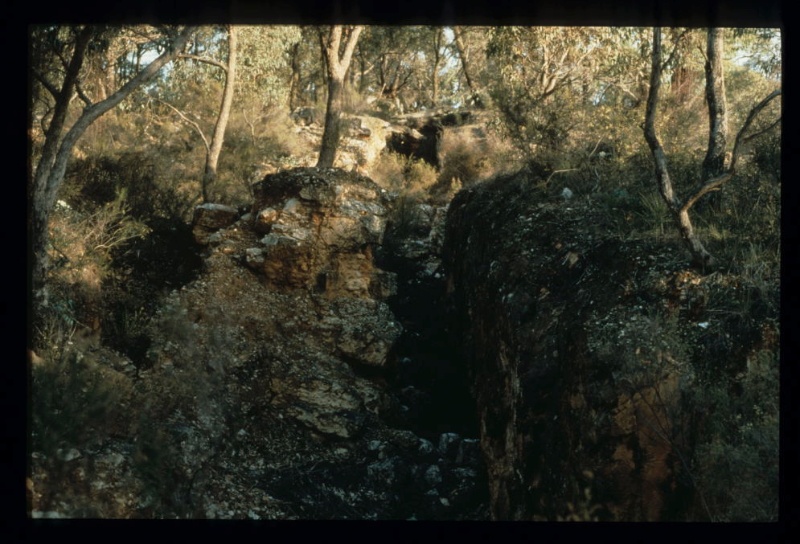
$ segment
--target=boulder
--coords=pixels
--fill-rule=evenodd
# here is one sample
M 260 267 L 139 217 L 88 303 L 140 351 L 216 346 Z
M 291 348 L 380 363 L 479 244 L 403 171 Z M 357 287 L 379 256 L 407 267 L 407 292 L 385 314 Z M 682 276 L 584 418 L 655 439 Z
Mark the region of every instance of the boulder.
M 702 344 L 689 342 L 709 321 L 702 296 L 693 307 L 678 289 L 670 289 L 673 274 L 688 275 L 694 285 L 705 280 L 687 267 L 674 273 L 674 261 L 669 257 L 676 249 L 650 241 L 626 241 L 607 233 L 608 215 L 585 198 L 565 202 L 534 188 L 541 179 L 529 168 L 515 174 L 501 176 L 461 190 L 451 203 L 448 212 L 442 258 L 454 320 L 454 336 L 460 339 L 459 356 L 477 404 L 482 454 L 487 465 L 493 519 L 562 519 L 578 504 L 601 519 L 632 521 L 683 520 L 698 511 L 698 499 L 681 459 L 692 458 L 692 445 L 675 437 L 697 436 L 699 421 L 690 403 L 695 370 L 707 364 Z M 741 358 L 731 351 L 722 360 Z
M 375 296 L 384 297 L 392 295 L 391 276 L 374 265 L 373 252 L 382 242 L 387 210 L 388 194 L 366 177 L 334 169 L 323 170 L 310 168 L 293 170 L 271 175 L 254 185 L 253 230 L 264 235 L 256 247 L 248 249 L 246 263 L 252 268 L 263 274 L 268 284 L 277 289 L 308 289 L 331 298 L 342 296 L 368 298 Z
M 393 127 L 387 140 L 386 148 L 390 151 L 412 158 L 423 160 L 437 169 L 441 167 L 442 161 L 442 154 L 441 147 L 444 130 L 443 126 L 437 120 L 430 120 L 418 128 L 402 126 Z
M 215 203 L 205 203 L 196 207 L 194 211 L 192 223 L 192 231 L 197 243 L 203 245 L 208 244 L 210 235 L 222 228 L 232 225 L 239 218 L 239 213 L 237 209 L 229 206 Z

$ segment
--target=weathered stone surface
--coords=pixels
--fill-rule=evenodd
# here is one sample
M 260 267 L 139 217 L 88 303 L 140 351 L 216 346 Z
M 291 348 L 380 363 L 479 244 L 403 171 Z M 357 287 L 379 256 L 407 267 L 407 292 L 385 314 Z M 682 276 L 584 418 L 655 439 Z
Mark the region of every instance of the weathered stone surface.
M 604 230 L 609 218 L 585 199 L 550 199 L 534 187 L 539 180 L 529 170 L 496 178 L 460 191 L 449 207 L 442 261 L 456 314 L 455 335 L 462 340 L 460 350 L 477 404 L 480 423 L 480 447 L 487 463 L 492 515 L 496 519 L 557 519 L 567 513 L 567 505 L 585 501 L 584 488 L 591 488 L 593 503 L 602 519 L 663 521 L 681 519 L 696 501 L 680 458 L 690 454 L 690 446 L 674 437 L 693 436 L 695 416 L 682 411 L 694 376 L 693 357 L 705 364 L 703 351 L 688 342 L 699 328 L 695 321 L 703 314 L 703 298 L 686 296 L 676 303 L 685 290 L 674 285 L 675 274 L 689 274 L 697 284 L 703 279 L 666 256 L 673 248 L 648 241 L 623 241 Z
M 393 128 L 387 141 L 387 149 L 391 151 L 405 156 L 422 160 L 438 169 L 442 163 L 442 155 L 441 146 L 444 128 L 437 120 L 430 119 L 424 124 L 416 128 L 410 127 L 399 127 Z
M 194 237 L 198 244 L 204 245 L 208 243 L 210 235 L 220 229 L 231 225 L 239 218 L 239 213 L 237 209 L 229 206 L 213 203 L 207 203 L 195 207 L 192 224 Z
M 265 234 L 258 247 L 249 249 L 246 263 L 264 275 L 268 283 L 276 288 L 303 288 L 315 290 L 330 297 L 345 296 L 366 298 L 392 295 L 392 282 L 387 273 L 376 268 L 373 262 L 373 250 L 382 243 L 388 195 L 368 178 L 339 170 L 297 169 L 269 176 L 254 186 L 255 200 L 253 208 L 254 230 Z
M 52 458 L 77 474 L 70 480 L 80 487 L 49 492 L 47 501 L 34 498 L 37 512 L 57 512 L 80 516 L 148 517 L 152 515 L 261 519 L 351 515 L 356 507 L 364 519 L 403 515 L 396 488 L 405 484 L 421 439 L 412 433 L 401 444 L 380 419 L 395 403 L 381 384 L 389 354 L 402 329 L 383 300 L 393 293 L 393 275 L 376 267 L 371 254 L 382 242 L 385 211 L 383 192 L 368 179 L 338 170 L 320 171 L 311 169 L 269 177 L 252 214 L 237 220 L 236 210 L 204 205 L 197 214 L 196 228 L 213 231 L 215 241 L 207 247 L 203 272 L 197 280 L 168 296 L 148 327 L 150 343 L 145 365 L 130 376 L 120 373 L 120 381 L 137 380 L 127 426 L 114 427 L 113 445 L 121 461 L 112 467 L 85 448 L 64 447 Z M 370 478 L 363 469 L 369 441 L 386 442 L 391 449 Z M 314 466 L 322 465 L 331 488 L 322 497 Z M 83 491 L 84 481 L 108 490 Z M 94 510 L 79 511 L 81 500 L 93 504 Z M 44 461 L 37 463 L 37 474 L 44 472 Z M 112 497 L 104 506 L 95 499 Z M 366 368 L 374 378 L 359 375 Z M 91 462 L 99 469 L 90 473 Z

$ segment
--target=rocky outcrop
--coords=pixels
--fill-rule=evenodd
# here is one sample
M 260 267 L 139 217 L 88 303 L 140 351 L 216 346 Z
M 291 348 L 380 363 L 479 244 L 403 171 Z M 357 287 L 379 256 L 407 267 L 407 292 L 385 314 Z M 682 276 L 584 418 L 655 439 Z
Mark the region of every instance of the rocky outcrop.
M 121 413 L 106 435 L 90 443 L 75 441 L 59 446 L 61 453 L 37 453 L 29 486 L 35 517 L 182 517 L 256 519 L 485 519 L 485 480 L 476 440 L 452 430 L 417 434 L 402 425 L 403 402 L 388 385 L 395 366 L 395 344 L 403 330 L 387 302 L 396 292 L 395 275 L 378 265 L 374 256 L 382 252 L 391 198 L 367 178 L 342 170 L 307 168 L 270 175 L 256 185 L 253 208 L 244 214 L 212 205 L 197 210 L 194 231 L 204 248 L 202 272 L 193 282 L 169 294 L 148 326 L 149 349 L 138 369 L 128 362 L 100 360 L 106 348 L 86 348 L 93 361 L 126 387 L 116 386 Z
M 388 194 L 365 177 L 332 169 L 321 171 L 311 169 L 289 171 L 269 176 L 254 186 L 255 200 L 252 213 L 255 231 L 262 235 L 257 246 L 246 250 L 246 264 L 262 273 L 274 289 L 303 288 L 334 298 L 341 296 L 384 298 L 392 294 L 393 277 L 374 266 L 372 256 L 374 249 L 382 243 Z
M 380 118 L 367 115 L 344 114 L 342 118 L 342 131 L 340 144 L 336 156 L 334 166 L 349 171 L 354 171 L 364 175 L 368 175 L 378 157 L 387 145 L 387 139 L 391 131 L 391 123 Z M 314 108 L 301 108 L 292 115 L 296 125 L 295 130 L 309 145 L 309 149 L 318 150 L 321 140 L 324 127 Z M 293 157 L 294 165 L 307 166 L 315 165 L 317 158 L 317 151 L 305 155 Z
M 213 203 L 206 203 L 195 207 L 192 223 L 193 227 L 193 234 L 196 242 L 202 245 L 207 244 L 209 236 L 216 231 L 232 224 L 238 219 L 239 214 L 237 209 L 229 206 Z
M 705 279 L 674 260 L 675 247 L 650 241 L 624 241 L 610 234 L 608 214 L 588 200 L 549 198 L 535 186 L 540 181 L 531 169 L 490 180 L 461 191 L 451 203 L 448 214 L 443 257 L 463 360 L 478 410 L 481 449 L 487 464 L 493 519 L 568 519 L 579 510 L 589 518 L 650 521 L 682 519 L 696 502 L 686 461 L 692 456 L 697 417 L 688 401 L 698 369 L 706 368 L 706 354 L 699 339 L 710 318 L 703 314 Z M 730 351 L 723 360 L 733 361 L 740 357 Z
M 395 153 L 424 161 L 436 168 L 440 168 L 443 160 L 441 147 L 444 128 L 438 121 L 429 120 L 417 128 L 405 126 L 394 127 L 387 141 L 387 149 Z

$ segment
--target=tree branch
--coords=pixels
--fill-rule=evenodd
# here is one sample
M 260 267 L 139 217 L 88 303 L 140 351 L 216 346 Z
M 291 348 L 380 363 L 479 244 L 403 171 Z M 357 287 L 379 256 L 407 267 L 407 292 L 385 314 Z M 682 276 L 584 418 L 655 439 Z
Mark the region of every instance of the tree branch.
M 780 115 L 775 121 L 765 128 L 755 133 L 750 135 L 743 139 L 742 145 L 745 145 L 751 141 L 770 131 L 782 122 L 782 118 Z
M 186 27 L 168 49 L 105 100 L 84 109 L 83 113 L 67 133 L 62 141 L 52 170 L 55 174 L 49 173 L 46 191 L 47 195 L 46 199 L 50 207 L 55 200 L 55 195 L 59 185 L 63 180 L 63 174 L 66 169 L 66 163 L 76 142 L 89 126 L 100 116 L 117 105 L 142 84 L 157 74 L 163 66 L 174 59 L 177 52 L 182 49 L 189 37 L 196 29 L 192 27 Z
M 681 206 L 681 211 L 688 211 L 701 197 L 710 192 L 717 190 L 725 183 L 730 180 L 733 174 L 731 170 L 729 170 L 701 184 L 693 190 Z
M 661 60 L 662 56 L 661 39 L 661 28 L 654 28 L 653 37 L 652 65 L 650 81 L 650 90 L 648 94 L 644 130 L 644 135 L 653 155 L 656 166 L 656 173 L 659 189 L 665 201 L 673 212 L 680 208 L 679 202 L 673 191 L 671 181 L 669 177 L 665 154 L 655 131 L 655 117 L 659 98 L 660 82 L 663 66 Z
M 45 78 L 43 74 L 39 73 L 35 68 L 30 68 L 33 75 L 45 88 L 54 98 L 57 98 L 59 90 Z
M 198 123 L 190 119 L 181 111 L 175 107 L 168 103 L 162 100 L 158 99 L 158 102 L 165 105 L 179 115 L 181 119 L 195 129 L 195 130 L 201 138 L 203 142 L 207 152 L 210 150 L 210 145 L 206 137 L 203 132 Z
M 780 118 L 766 129 L 748 137 L 744 136 L 752 123 L 758 115 L 773 99 L 782 94 L 782 89 L 776 89 L 750 110 L 745 122 L 737 135 L 735 142 L 731 161 L 730 170 L 733 170 L 741 152 L 742 146 L 756 137 L 764 133 L 776 125 Z
M 662 65 L 660 69 L 663 70 L 665 67 L 670 65 L 674 59 L 677 53 L 680 43 L 683 39 L 688 33 L 690 29 L 686 29 L 681 33 L 675 41 L 675 45 L 669 57 Z
M 86 95 L 81 86 L 80 81 L 76 81 L 76 91 L 80 99 L 88 106 L 94 105 L 90 98 Z
M 199 56 L 197 55 L 181 53 L 177 57 L 181 59 L 188 59 L 197 61 L 203 63 L 209 64 L 217 67 L 227 72 L 228 68 L 225 64 L 212 58 Z
M 59 143 L 66 119 L 73 87 L 78 79 L 89 43 L 94 33 L 93 29 L 87 26 L 81 29 L 76 40 L 76 44 L 60 89 L 56 93 L 53 115 L 45 133 L 45 142 L 40 160 L 37 166 L 33 185 L 43 191 L 47 191 L 47 181 L 59 157 Z M 51 208 L 55 200 L 54 194 L 47 198 Z
M 704 195 L 712 191 L 717 190 L 725 183 L 730 180 L 735 172 L 736 163 L 741 153 L 741 149 L 744 144 L 774 128 L 780 122 L 780 118 L 764 129 L 752 135 L 745 137 L 744 135 L 758 114 L 775 98 L 783 92 L 779 89 L 774 91 L 751 109 L 745 122 L 739 132 L 736 139 L 730 165 L 726 171 L 711 179 L 703 182 L 691 192 L 681 207 L 681 211 L 687 211 Z

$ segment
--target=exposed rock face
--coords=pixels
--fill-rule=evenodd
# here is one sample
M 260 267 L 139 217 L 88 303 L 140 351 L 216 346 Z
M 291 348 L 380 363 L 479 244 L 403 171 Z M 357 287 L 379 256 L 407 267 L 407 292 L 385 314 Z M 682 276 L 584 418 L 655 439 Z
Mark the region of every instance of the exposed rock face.
M 342 118 L 342 138 L 337 152 L 334 166 L 349 171 L 355 171 L 363 175 L 368 175 L 377 158 L 386 146 L 391 124 L 384 120 L 373 116 L 344 114 Z M 310 143 L 310 149 L 318 149 L 322 137 L 323 127 L 312 113 L 313 108 L 302 108 L 292 115 L 297 125 L 295 131 Z M 307 166 L 315 165 L 318 153 L 314 152 L 304 156 L 294 157 L 296 165 Z
M 197 206 L 195 209 L 192 223 L 193 225 L 193 233 L 196 242 L 202 245 L 206 244 L 210 235 L 214 232 L 235 222 L 239 216 L 238 210 L 232 207 L 214 203 L 207 203 Z
M 386 385 L 392 349 L 402 330 L 385 299 L 395 292 L 394 275 L 377 266 L 373 257 L 381 248 L 389 200 L 377 185 L 355 173 L 310 168 L 275 174 L 257 185 L 254 208 L 244 215 L 211 221 L 218 208 L 206 206 L 197 212 L 195 230 L 203 229 L 204 265 L 199 278 L 168 296 L 149 326 L 150 343 L 145 363 L 136 369 L 127 361 L 101 362 L 102 347 L 85 350 L 124 385 L 120 416 L 98 444 L 70 444 L 51 454 L 36 454 L 29 489 L 36 517 L 184 517 L 254 519 L 486 519 L 485 478 L 475 439 L 452 433 L 443 439 L 435 432 L 425 438 L 388 422 L 399 422 L 400 402 Z
M 681 519 L 695 500 L 683 462 L 691 453 L 692 415 L 680 410 L 694 377 L 694 358 L 701 362 L 706 358 L 691 340 L 709 323 L 698 325 L 702 278 L 668 256 L 675 248 L 622 240 L 604 233 L 607 216 L 586 201 L 550 199 L 534 188 L 538 179 L 528 170 L 475 185 L 458 193 L 449 208 L 442 261 L 457 314 L 465 369 L 469 375 L 479 414 L 481 448 L 488 466 L 492 516 L 496 519 L 557 519 L 568 515 L 567 504 L 585 504 L 584 489 L 592 489 L 591 505 L 600 519 L 655 520 Z
M 387 149 L 396 153 L 422 160 L 438 169 L 442 162 L 441 145 L 444 128 L 438 121 L 430 120 L 417 129 L 410 127 L 398 127 L 392 131 L 387 142 Z
M 390 348 L 402 330 L 383 300 L 394 292 L 394 275 L 376 267 L 371 254 L 382 242 L 387 195 L 367 178 L 340 170 L 297 169 L 268 176 L 254 187 L 255 200 L 251 211 L 232 227 L 210 236 L 209 275 L 229 274 L 229 280 L 220 277 L 213 300 L 226 300 L 229 306 L 195 322 L 201 332 L 206 321 L 213 329 L 199 336 L 235 339 L 246 323 L 261 322 L 264 330 L 276 330 L 287 344 L 286 353 L 294 353 L 294 363 L 260 383 L 273 404 L 285 408 L 281 411 L 321 433 L 344 437 L 358 433 L 370 413 L 375 414 L 387 406 L 387 399 L 369 382 L 353 373 L 364 367 L 382 367 L 386 362 Z M 263 282 L 235 283 L 232 278 L 242 275 L 240 262 L 258 274 Z M 231 364 L 238 345 L 225 345 L 229 360 L 210 363 L 220 369 Z M 237 355 L 243 360 L 253 356 L 245 350 Z M 202 357 L 213 362 L 215 355 L 211 350 Z M 266 316 L 258 307 L 275 308 Z M 283 365 L 280 355 L 272 364 Z M 270 349 L 277 349 L 283 342 L 277 341 Z M 199 299 L 192 306 L 203 306 Z
M 246 250 L 247 265 L 262 273 L 275 289 L 302 288 L 334 298 L 340 296 L 384 298 L 392 293 L 393 277 L 374 266 L 372 256 L 374 248 L 382 243 L 388 194 L 365 177 L 332 169 L 321 171 L 309 169 L 288 171 L 269 176 L 255 186 L 255 202 L 253 206 L 254 229 L 263 236 L 256 247 Z

